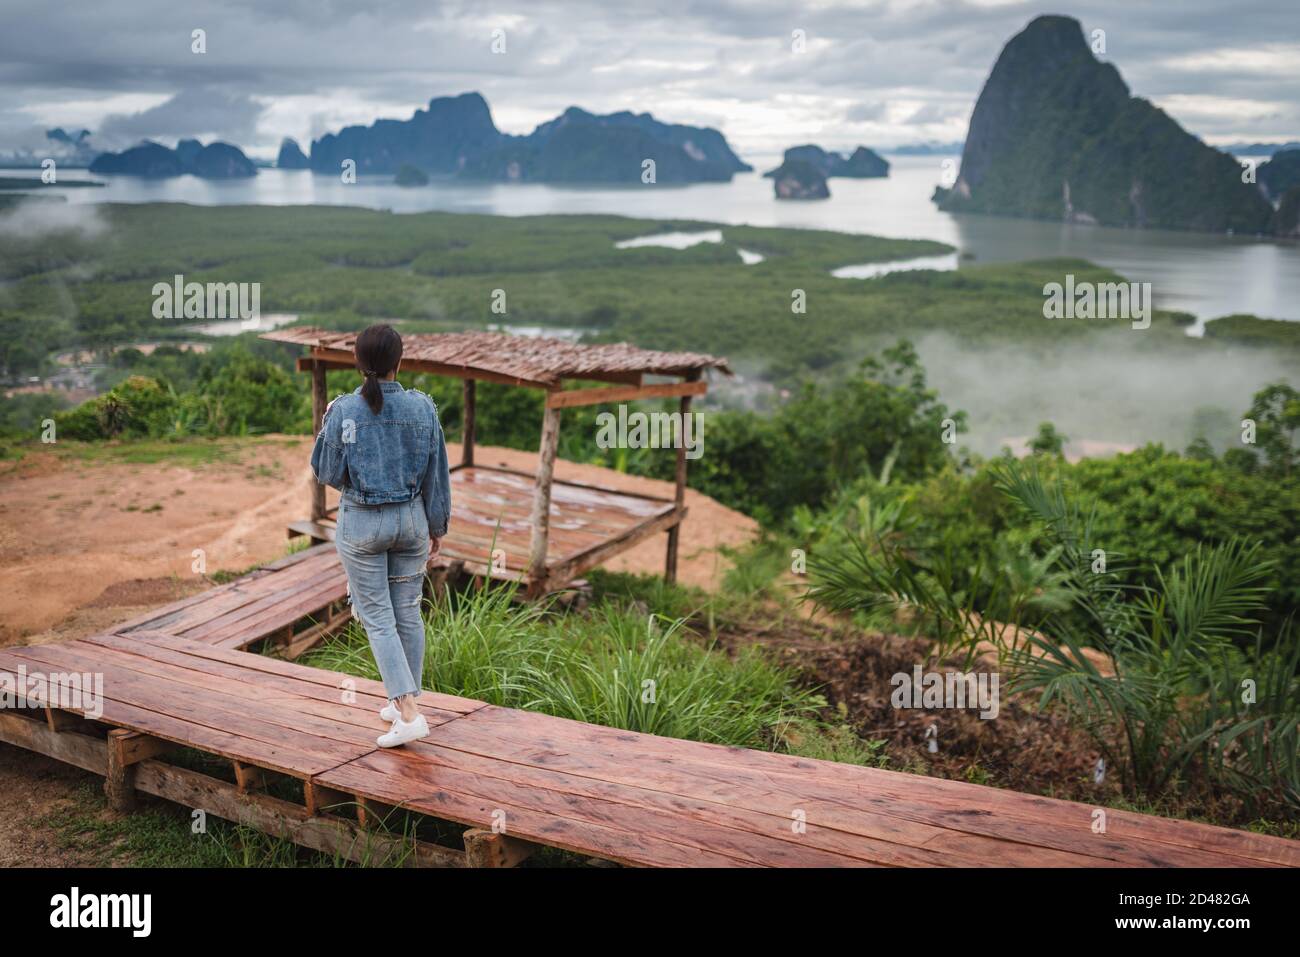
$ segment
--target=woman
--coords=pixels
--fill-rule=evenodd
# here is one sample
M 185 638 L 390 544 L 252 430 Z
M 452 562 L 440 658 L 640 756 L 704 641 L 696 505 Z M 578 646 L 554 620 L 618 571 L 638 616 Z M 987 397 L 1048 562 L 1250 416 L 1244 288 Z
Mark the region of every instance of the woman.
M 365 629 L 390 702 L 379 713 L 392 727 L 376 741 L 381 748 L 394 747 L 429 735 L 427 722 L 415 705 L 422 681 L 425 635 L 420 610 L 424 577 L 429 556 L 438 551 L 450 517 L 450 482 L 444 438 L 434 401 L 419 391 L 405 389 L 395 380 L 403 350 L 400 335 L 385 323 L 364 329 L 355 342 L 355 361 L 364 382 L 354 393 L 340 396 L 328 404 L 310 462 L 317 481 L 341 490 L 335 545 L 348 579 L 351 605 Z

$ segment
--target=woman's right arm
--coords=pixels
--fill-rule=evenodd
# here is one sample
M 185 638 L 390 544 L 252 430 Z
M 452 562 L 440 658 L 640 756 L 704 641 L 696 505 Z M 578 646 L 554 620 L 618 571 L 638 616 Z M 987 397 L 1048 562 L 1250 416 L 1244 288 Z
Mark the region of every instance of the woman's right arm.
M 337 399 L 331 401 L 325 410 L 321 429 L 316 439 L 311 458 L 312 471 L 318 483 L 339 489 L 343 489 L 346 472 L 346 457 L 341 437 L 341 430 L 338 423 L 332 420 L 330 413 Z

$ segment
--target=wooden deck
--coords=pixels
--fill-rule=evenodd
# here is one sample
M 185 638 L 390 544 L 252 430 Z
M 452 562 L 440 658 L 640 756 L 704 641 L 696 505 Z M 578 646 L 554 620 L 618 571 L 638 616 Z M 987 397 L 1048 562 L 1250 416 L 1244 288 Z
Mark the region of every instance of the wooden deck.
M 21 676 L 71 674 L 102 675 L 101 702 L 21 693 L 26 710 L 0 709 L 0 740 L 45 753 L 104 775 L 111 799 L 124 810 L 137 789 L 358 859 L 370 859 L 358 849 L 375 846 L 375 816 L 394 805 L 466 826 L 466 851 L 416 841 L 412 862 L 427 864 L 512 863 L 542 844 L 632 866 L 1300 866 L 1300 842 L 1108 809 L 1105 833 L 1094 833 L 1095 807 L 958 782 L 628 732 L 426 692 L 419 702 L 432 731 L 430 738 L 399 750 L 377 749 L 381 684 L 138 626 L 130 631 L 53 644 L 0 650 L 0 678 L 22 690 Z M 175 744 L 195 748 L 231 763 L 234 785 L 167 761 Z M 302 783 L 301 804 L 260 793 L 266 774 L 286 775 Z M 221 629 L 199 632 L 191 616 L 176 607 L 172 621 L 208 638 Z
M 539 591 L 559 590 L 582 573 L 651 536 L 677 526 L 686 515 L 686 509 L 669 499 L 555 479 L 551 487 L 545 580 L 537 583 Z M 470 572 L 497 580 L 525 582 L 530 554 L 535 476 L 529 472 L 501 467 L 478 465 L 452 467 L 452 516 L 437 564 L 459 561 Z M 290 532 L 332 538 L 338 509 L 327 509 L 327 523 L 295 523 Z
M 555 479 L 551 490 L 549 535 L 546 557 L 547 583 L 551 589 L 559 587 L 611 556 L 654 534 L 676 525 L 686 513 L 670 500 Z M 466 568 L 498 579 L 521 580 L 527 568 L 532 530 L 531 516 L 535 479 L 531 473 L 510 469 L 477 465 L 452 469 L 452 518 L 442 547 L 446 558 L 464 561 Z

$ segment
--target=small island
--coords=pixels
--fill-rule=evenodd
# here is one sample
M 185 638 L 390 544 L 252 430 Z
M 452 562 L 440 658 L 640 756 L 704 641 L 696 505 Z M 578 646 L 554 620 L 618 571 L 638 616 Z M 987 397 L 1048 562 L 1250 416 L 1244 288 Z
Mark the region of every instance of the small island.
M 810 200 L 830 198 L 830 194 L 826 177 L 818 167 L 805 160 L 787 160 L 781 166 L 767 174 L 773 178 L 776 199 Z
M 103 152 L 89 166 L 91 173 L 128 175 L 157 179 L 189 175 L 210 179 L 232 179 L 256 176 L 256 167 L 239 148 L 226 143 L 214 142 L 204 146 L 198 140 L 186 139 L 180 141 L 174 150 L 149 140 L 119 153 Z
M 765 177 L 774 177 L 778 171 L 791 161 L 807 162 L 817 168 L 823 177 L 866 178 L 884 178 L 888 176 L 890 164 L 876 152 L 864 146 L 858 146 L 850 156 L 826 150 L 816 145 L 809 144 L 789 148 L 784 152 L 783 166 L 765 173 Z
M 396 185 L 404 187 L 416 187 L 429 185 L 429 177 L 423 170 L 411 164 L 404 164 L 397 170 L 394 180 Z

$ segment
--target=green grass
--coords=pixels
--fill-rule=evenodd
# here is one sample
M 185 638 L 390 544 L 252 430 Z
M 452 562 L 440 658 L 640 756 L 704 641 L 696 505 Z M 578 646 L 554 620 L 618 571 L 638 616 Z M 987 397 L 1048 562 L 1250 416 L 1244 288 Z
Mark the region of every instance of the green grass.
M 164 462 L 182 467 L 193 467 L 225 462 L 240 462 L 247 453 L 256 454 L 261 446 L 277 444 L 274 440 L 234 438 L 187 438 L 181 439 L 136 439 L 120 441 L 90 442 L 63 440 L 48 445 L 32 444 L 31 449 L 51 450 L 66 460 L 91 464 L 155 464 Z
M 811 719 L 825 701 L 798 686 L 791 671 L 776 667 L 754 648 L 729 656 L 685 633 L 683 621 L 603 602 L 582 614 L 552 614 L 545 606 L 514 602 L 508 588 L 456 593 L 450 602 L 426 606 L 427 623 L 424 686 L 433 690 L 610 727 L 665 736 L 755 748 L 771 748 L 781 741 L 790 722 Z M 378 679 L 370 648 L 356 626 L 303 657 L 306 664 Z

